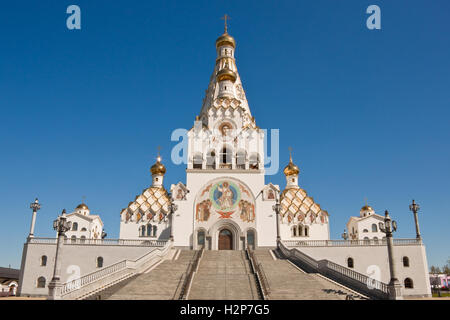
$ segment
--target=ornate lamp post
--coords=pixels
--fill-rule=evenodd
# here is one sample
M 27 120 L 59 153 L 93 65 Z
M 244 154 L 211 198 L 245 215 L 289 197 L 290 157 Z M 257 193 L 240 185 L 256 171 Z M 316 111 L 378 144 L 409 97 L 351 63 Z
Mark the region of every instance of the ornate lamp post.
M 37 211 L 41 209 L 41 205 L 36 197 L 35 201 L 30 204 L 30 210 L 31 208 L 33 212 L 32 215 L 32 219 L 29 236 L 27 237 L 32 238 L 34 237 L 34 233 L 35 223 L 36 219 Z
M 410 211 L 412 211 L 414 215 L 415 224 L 416 230 L 416 237 L 419 241 L 421 238 L 420 231 L 419 229 L 418 216 L 417 214 L 420 208 L 420 206 L 413 200 L 412 199 L 412 203 L 409 207 Z
M 272 209 L 275 211 L 276 215 L 276 219 L 277 237 L 277 244 L 281 239 L 280 234 L 279 217 L 281 205 L 280 204 L 278 192 L 277 193 L 276 204 L 272 206 Z
M 107 234 L 103 229 L 101 236 L 101 240 L 102 239 L 106 238 Z
M 386 234 L 388 253 L 390 273 L 391 278 L 388 285 L 389 289 L 389 300 L 398 300 L 403 299 L 402 294 L 402 287 L 396 276 L 396 270 L 394 261 L 393 244 L 393 232 L 397 230 L 397 226 L 396 221 L 392 221 L 387 210 L 385 212 L 384 227 L 382 222 L 379 223 L 379 227 L 380 231 Z
M 64 241 L 65 233 L 72 228 L 72 222 L 67 221 L 66 212 L 64 208 L 61 215 L 53 222 L 53 227 L 57 232 L 58 236 L 57 240 L 57 244 L 55 256 L 55 263 L 54 268 L 53 277 L 48 286 L 49 288 L 49 293 L 48 300 L 57 300 L 61 299 L 61 289 L 62 285 L 60 279 L 60 271 L 61 267 L 60 256 L 62 248 Z
M 348 238 L 348 235 L 345 229 L 344 228 L 344 233 L 340 236 L 345 240 L 349 239 Z

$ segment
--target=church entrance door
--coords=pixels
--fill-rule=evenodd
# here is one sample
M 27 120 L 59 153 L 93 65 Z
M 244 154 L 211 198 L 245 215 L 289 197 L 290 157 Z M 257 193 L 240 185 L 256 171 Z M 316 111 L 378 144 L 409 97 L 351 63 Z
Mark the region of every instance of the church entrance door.
M 232 232 L 227 229 L 222 229 L 219 234 L 218 245 L 218 249 L 221 250 L 232 250 Z

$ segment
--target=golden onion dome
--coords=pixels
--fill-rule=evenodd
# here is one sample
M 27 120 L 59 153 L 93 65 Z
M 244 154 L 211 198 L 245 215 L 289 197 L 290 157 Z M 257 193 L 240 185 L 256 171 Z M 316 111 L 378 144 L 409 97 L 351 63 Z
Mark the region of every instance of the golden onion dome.
M 86 204 L 82 203 L 76 207 L 76 209 L 89 210 L 88 206 Z
M 232 46 L 234 49 L 236 46 L 236 44 L 235 39 L 226 32 L 220 36 L 216 41 L 216 48 L 226 45 Z
M 360 211 L 361 212 L 374 211 L 374 209 L 370 206 L 366 205 L 362 207 Z
M 151 168 L 150 171 L 152 175 L 158 174 L 163 175 L 166 173 L 166 169 L 164 165 L 161 162 L 161 158 L 159 157 L 158 156 L 157 161 Z
M 297 175 L 298 175 L 300 171 L 298 167 L 292 162 L 292 158 L 290 158 L 290 162 L 289 163 L 284 169 L 284 173 L 286 176 Z
M 233 82 L 235 82 L 237 78 L 237 76 L 235 72 L 227 68 L 224 68 L 217 73 L 217 79 L 218 81 L 229 80 Z

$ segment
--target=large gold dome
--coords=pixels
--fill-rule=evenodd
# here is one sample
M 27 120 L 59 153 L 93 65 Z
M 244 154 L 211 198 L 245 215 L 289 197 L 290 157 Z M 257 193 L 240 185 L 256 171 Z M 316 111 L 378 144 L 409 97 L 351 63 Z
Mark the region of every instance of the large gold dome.
M 233 71 L 227 68 L 224 68 L 217 73 L 217 80 L 220 81 L 226 80 L 230 80 L 233 82 L 235 82 L 237 77 L 236 73 Z
M 226 32 L 220 36 L 216 41 L 216 48 L 217 48 L 224 45 L 229 45 L 235 48 L 236 44 L 235 39 Z
M 166 173 L 166 169 L 164 165 L 161 162 L 161 158 L 159 157 L 158 156 L 157 161 L 150 169 L 150 171 L 152 175 L 157 174 L 163 175 Z

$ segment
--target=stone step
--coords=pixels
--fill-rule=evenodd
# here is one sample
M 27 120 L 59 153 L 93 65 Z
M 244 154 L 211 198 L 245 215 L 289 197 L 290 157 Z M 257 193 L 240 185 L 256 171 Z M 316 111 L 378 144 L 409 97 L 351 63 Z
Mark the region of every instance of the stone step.
M 329 280 L 320 275 L 311 273 L 307 273 L 291 263 L 286 259 L 278 258 L 275 261 L 269 251 L 256 250 L 254 253 L 258 261 L 262 266 L 270 288 L 270 299 L 279 300 L 345 300 L 348 295 L 355 299 L 362 298 L 354 294 L 354 292 Z
M 168 300 L 173 299 L 178 287 L 182 285 L 182 281 L 190 263 L 194 258 L 196 251 L 186 250 L 182 250 L 176 260 L 167 260 L 162 262 L 154 269 L 139 275 L 116 290 L 107 297 L 107 299 L 112 300 Z
M 222 251 L 205 251 L 199 265 L 198 270 L 194 277 L 190 292 L 188 298 L 194 300 L 227 300 L 231 299 L 242 300 L 254 300 L 259 299 L 257 286 L 255 277 L 251 271 L 250 263 L 247 258 L 244 251 L 220 250 Z

